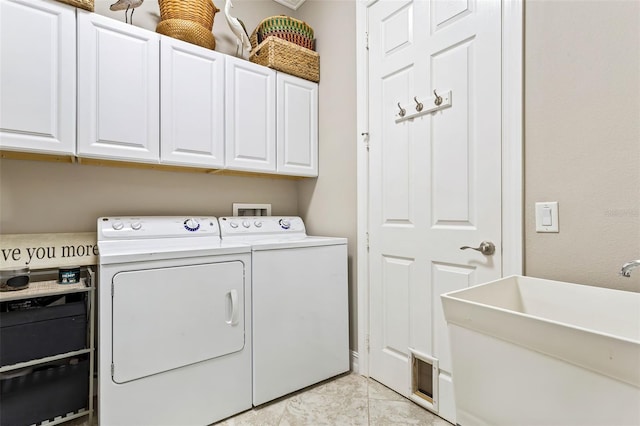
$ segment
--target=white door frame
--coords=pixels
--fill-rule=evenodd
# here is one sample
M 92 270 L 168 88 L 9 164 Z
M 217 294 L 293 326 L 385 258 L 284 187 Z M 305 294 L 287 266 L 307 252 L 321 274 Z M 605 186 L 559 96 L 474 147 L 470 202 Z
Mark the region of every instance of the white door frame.
M 502 0 L 502 205 L 502 229 L 503 265 L 502 276 L 523 274 L 524 237 L 523 232 L 523 28 L 523 0 Z M 356 9 L 357 77 L 357 237 L 358 329 L 358 348 L 357 359 L 354 363 L 359 374 L 369 377 L 369 284 L 368 241 L 369 173 L 368 150 L 369 143 L 368 102 L 368 86 L 367 7 L 380 0 L 357 0 Z

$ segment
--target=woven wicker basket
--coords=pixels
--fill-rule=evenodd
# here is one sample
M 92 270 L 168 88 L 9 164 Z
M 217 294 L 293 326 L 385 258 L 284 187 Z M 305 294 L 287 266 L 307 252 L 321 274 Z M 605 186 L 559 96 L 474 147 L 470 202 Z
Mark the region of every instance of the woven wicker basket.
M 275 36 L 309 49 L 314 50 L 314 31 L 307 23 L 284 15 L 279 15 L 266 18 L 260 22 L 250 37 L 250 40 L 253 50 L 268 37 Z
M 57 1 L 73 6 L 87 10 L 93 12 L 94 10 L 94 0 L 57 0 Z
M 254 49 L 252 51 L 250 55 L 250 61 L 255 63 L 311 81 L 318 82 L 320 78 L 319 69 L 319 54 L 315 52 L 274 36 L 267 38 Z
M 214 51 L 216 43 L 215 39 L 211 31 L 206 29 L 201 25 L 193 21 L 180 19 L 168 19 L 160 22 L 156 28 L 156 32 L 174 38 L 210 49 Z
M 159 0 L 161 20 L 178 19 L 196 22 L 211 31 L 213 26 L 215 14 L 220 11 L 211 0 Z

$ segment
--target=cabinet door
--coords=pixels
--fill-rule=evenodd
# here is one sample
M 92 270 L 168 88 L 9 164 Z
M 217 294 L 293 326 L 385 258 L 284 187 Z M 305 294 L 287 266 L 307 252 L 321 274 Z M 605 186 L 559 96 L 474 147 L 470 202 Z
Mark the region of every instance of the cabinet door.
M 301 176 L 318 176 L 318 84 L 286 74 L 277 73 L 277 173 Z
M 276 172 L 276 128 L 275 71 L 237 58 L 229 57 L 226 60 L 226 135 L 226 167 L 235 170 Z
M 159 162 L 159 35 L 151 31 L 125 24 L 103 16 L 78 10 L 78 155 L 81 156 L 155 163 Z
M 161 37 L 161 163 L 192 166 L 222 168 L 224 163 L 224 55 L 184 42 L 167 37 Z
M 76 83 L 76 47 L 75 8 L 58 3 L 39 0 L 0 0 L 0 148 L 30 152 L 75 154 Z

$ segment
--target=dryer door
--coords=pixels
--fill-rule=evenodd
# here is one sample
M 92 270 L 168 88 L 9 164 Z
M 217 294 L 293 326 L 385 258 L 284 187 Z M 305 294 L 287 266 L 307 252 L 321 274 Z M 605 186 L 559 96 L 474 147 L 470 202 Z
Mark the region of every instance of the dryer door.
M 241 261 L 122 272 L 113 277 L 113 313 L 112 317 L 113 347 L 113 382 L 123 383 L 242 350 L 245 342 L 244 323 L 244 267 Z

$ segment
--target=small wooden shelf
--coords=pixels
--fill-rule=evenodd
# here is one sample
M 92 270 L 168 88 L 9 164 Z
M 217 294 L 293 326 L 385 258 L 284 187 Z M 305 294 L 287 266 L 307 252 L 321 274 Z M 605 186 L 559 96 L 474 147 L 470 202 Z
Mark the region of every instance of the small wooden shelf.
M 60 284 L 55 280 L 31 282 L 28 288 L 21 290 L 5 292 L 0 292 L 0 302 L 1 302 L 39 297 L 74 293 L 86 291 L 90 291 L 92 287 L 87 286 L 86 278 L 81 278 L 80 282 L 72 284 Z
M 27 289 L 5 292 L 0 292 L 0 302 L 22 300 L 41 297 L 63 295 L 76 293 L 87 293 L 83 300 L 86 304 L 87 324 L 87 338 L 85 348 L 30 360 L 0 367 L 0 373 L 8 373 L 22 369 L 36 366 L 69 358 L 81 356 L 88 364 L 88 407 L 47 419 L 43 419 L 39 424 L 43 426 L 51 426 L 63 423 L 84 416 L 88 416 L 87 424 L 93 424 L 94 406 L 93 402 L 94 360 L 95 355 L 94 338 L 94 318 L 95 288 L 93 284 L 95 278 L 92 268 L 86 270 L 87 276 L 81 278 L 78 283 L 68 284 L 60 284 L 55 280 L 31 281 Z M 51 274 L 47 274 L 43 278 L 53 276 L 53 270 Z M 7 380 L 13 380 L 6 375 Z

